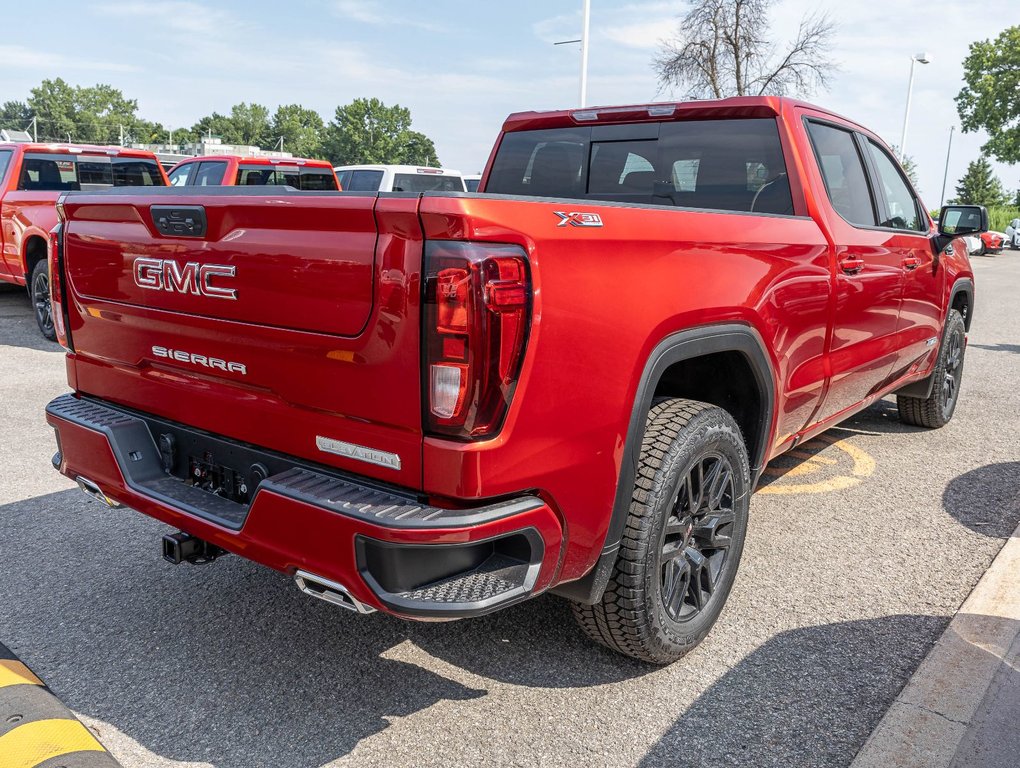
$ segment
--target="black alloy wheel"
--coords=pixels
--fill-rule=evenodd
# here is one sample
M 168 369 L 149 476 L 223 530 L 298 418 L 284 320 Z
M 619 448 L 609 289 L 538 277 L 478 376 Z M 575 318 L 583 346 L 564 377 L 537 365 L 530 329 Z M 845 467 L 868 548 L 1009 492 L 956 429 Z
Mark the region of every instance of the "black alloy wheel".
M 954 412 L 962 379 L 965 338 L 963 329 L 957 326 L 951 330 L 950 334 L 946 339 L 945 363 L 943 367 L 942 394 L 942 405 L 943 417 L 947 422 Z
M 701 456 L 688 471 L 678 487 L 677 496 L 665 525 L 660 550 L 660 586 L 663 606 L 667 616 L 674 622 L 687 621 L 706 608 L 714 596 L 728 554 L 735 517 L 734 506 L 733 466 L 726 457 L 715 453 Z
M 47 261 L 43 260 L 37 263 L 32 271 L 30 287 L 30 294 L 37 323 L 41 334 L 50 341 L 56 341 L 56 336 L 52 312 L 48 266 Z
M 900 418 L 905 423 L 928 428 L 939 428 L 945 426 L 952 418 L 959 400 L 966 348 L 966 325 L 962 314 L 956 309 L 950 309 L 947 314 L 940 348 L 931 380 L 930 393 L 926 398 L 897 394 L 897 405 Z
M 583 630 L 592 639 L 616 651 L 653 664 L 670 664 L 688 653 L 704 639 L 719 616 L 734 583 L 747 529 L 751 480 L 747 451 L 741 430 L 728 412 L 712 404 L 679 398 L 661 398 L 654 401 L 646 420 L 628 513 L 612 573 L 601 596 L 593 603 L 573 602 L 573 614 Z

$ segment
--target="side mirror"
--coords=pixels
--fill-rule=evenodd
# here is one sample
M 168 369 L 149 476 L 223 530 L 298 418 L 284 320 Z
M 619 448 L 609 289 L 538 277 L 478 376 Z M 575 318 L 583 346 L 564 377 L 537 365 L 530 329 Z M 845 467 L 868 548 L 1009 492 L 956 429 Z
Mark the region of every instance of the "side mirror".
M 949 205 L 942 207 L 939 218 L 939 235 L 954 237 L 971 234 L 979 234 L 989 230 L 989 218 L 987 209 L 983 206 L 971 205 Z
M 933 245 L 936 256 L 948 247 L 954 238 L 966 235 L 975 235 L 989 230 L 989 219 L 987 210 L 984 206 L 970 205 L 948 205 L 942 207 L 938 221 L 938 235 L 934 238 Z

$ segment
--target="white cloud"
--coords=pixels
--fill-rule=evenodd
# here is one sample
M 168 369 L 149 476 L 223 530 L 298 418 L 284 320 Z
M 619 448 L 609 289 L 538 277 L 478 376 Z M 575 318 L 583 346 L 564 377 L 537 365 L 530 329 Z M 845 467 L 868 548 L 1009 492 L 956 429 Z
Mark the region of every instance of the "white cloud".
M 94 60 L 61 54 L 18 45 L 0 45 L 0 70 L 20 69 L 41 71 L 45 73 L 57 72 L 66 75 L 79 70 L 117 72 L 128 72 L 137 71 L 137 67 L 122 63 Z
M 409 17 L 399 10 L 394 10 L 393 3 L 385 5 L 374 0 L 334 0 L 333 5 L 335 13 L 340 16 L 365 24 L 378 26 L 401 25 L 409 26 L 436 32 L 442 31 L 442 27 L 431 22 Z M 427 5 L 410 6 L 410 11 L 417 7 L 427 7 Z

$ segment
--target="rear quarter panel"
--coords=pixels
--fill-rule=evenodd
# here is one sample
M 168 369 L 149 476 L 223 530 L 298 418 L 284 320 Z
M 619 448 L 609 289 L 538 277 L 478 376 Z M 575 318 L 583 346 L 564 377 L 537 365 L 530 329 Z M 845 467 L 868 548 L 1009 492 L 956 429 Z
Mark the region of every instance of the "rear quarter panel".
M 492 196 L 424 197 L 421 216 L 426 239 L 467 239 L 518 244 L 529 253 L 534 281 L 533 323 L 522 375 L 502 433 L 494 440 L 466 445 L 427 437 L 422 454 L 425 491 L 463 498 L 508 494 L 532 487 L 556 502 L 568 530 L 569 545 L 561 576 L 564 581 L 581 576 L 596 559 L 608 528 L 629 419 L 639 377 L 653 347 L 673 332 L 698 326 L 738 322 L 754 328 L 766 343 L 781 394 L 776 420 L 778 430 L 792 432 L 804 425 L 817 402 L 825 378 L 822 365 L 830 290 L 829 250 L 817 225 L 806 217 L 777 217 Z M 603 228 L 560 227 L 556 211 L 593 211 L 602 216 Z

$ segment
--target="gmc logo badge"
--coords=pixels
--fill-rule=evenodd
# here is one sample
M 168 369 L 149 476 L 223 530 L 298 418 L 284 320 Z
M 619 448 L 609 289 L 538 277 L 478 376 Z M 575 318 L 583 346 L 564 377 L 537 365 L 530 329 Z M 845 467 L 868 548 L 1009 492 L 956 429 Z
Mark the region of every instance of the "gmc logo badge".
M 201 264 L 194 262 L 188 262 L 182 265 L 173 260 L 167 260 L 145 257 L 136 257 L 133 263 L 133 271 L 135 284 L 144 289 L 165 291 L 172 293 L 191 294 L 223 299 L 236 300 L 236 289 L 213 284 L 214 279 L 234 278 L 237 269 L 231 265 Z

